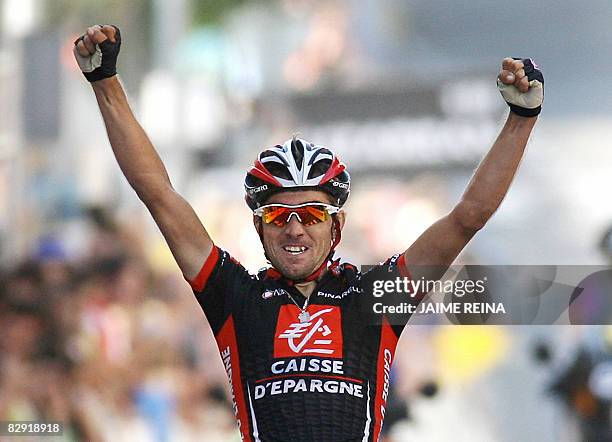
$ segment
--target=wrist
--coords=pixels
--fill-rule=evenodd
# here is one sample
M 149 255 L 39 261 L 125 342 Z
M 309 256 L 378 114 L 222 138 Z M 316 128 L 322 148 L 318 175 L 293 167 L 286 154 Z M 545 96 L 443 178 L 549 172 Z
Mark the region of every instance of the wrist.
M 535 124 L 538 118 L 538 115 L 530 117 L 522 116 L 510 111 L 508 117 L 506 121 L 505 126 L 510 129 L 521 130 L 526 130 L 531 131 Z
M 97 80 L 90 83 L 93 88 L 96 89 L 103 89 L 115 86 L 118 82 L 118 77 L 115 73 L 113 76 Z
M 101 92 L 106 95 L 114 95 L 118 92 L 122 91 L 122 86 L 118 75 L 114 76 L 95 81 L 90 83 L 92 87 L 95 92 Z
M 511 109 L 510 110 L 508 114 L 508 120 L 512 120 L 518 122 L 523 122 L 525 123 L 530 122 L 534 122 L 538 119 L 539 115 L 539 113 L 531 116 L 522 115 L 515 112 Z
M 102 100 L 108 104 L 115 104 L 127 99 L 122 86 L 117 75 L 90 83 L 95 94 L 98 98 L 98 100 Z

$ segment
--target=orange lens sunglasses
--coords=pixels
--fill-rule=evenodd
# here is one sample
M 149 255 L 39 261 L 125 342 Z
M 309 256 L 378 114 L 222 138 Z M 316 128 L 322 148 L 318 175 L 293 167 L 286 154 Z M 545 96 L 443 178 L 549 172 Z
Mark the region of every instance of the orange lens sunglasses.
M 295 215 L 297 220 L 305 226 L 313 225 L 325 221 L 333 214 L 338 213 L 339 208 L 328 204 L 318 203 L 306 203 L 298 205 L 271 204 L 260 207 L 253 212 L 256 215 L 261 217 L 266 224 L 273 224 L 279 227 L 283 227 L 290 222 L 292 216 Z

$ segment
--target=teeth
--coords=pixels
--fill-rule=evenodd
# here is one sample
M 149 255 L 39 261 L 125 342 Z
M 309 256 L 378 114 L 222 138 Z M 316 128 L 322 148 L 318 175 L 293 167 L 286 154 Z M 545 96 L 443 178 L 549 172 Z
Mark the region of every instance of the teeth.
M 284 249 L 285 250 L 290 253 L 295 254 L 299 254 L 304 252 L 307 248 L 303 246 L 285 246 Z

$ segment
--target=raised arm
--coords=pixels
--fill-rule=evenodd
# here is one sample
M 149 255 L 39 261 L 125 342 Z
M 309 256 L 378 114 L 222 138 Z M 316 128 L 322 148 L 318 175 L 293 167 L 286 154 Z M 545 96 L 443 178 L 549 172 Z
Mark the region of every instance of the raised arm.
M 173 188 L 164 165 L 152 144 L 133 114 L 122 86 L 114 72 L 116 58 L 121 40 L 116 27 L 106 25 L 90 27 L 84 35 L 75 42 L 75 56 L 81 68 L 92 85 L 106 128 L 107 134 L 116 159 L 124 175 L 141 200 L 147 207 L 168 244 L 172 253 L 185 277 L 191 279 L 196 276 L 212 247 L 212 241 L 193 209 Z
M 469 183 L 461 199 L 451 212 L 429 227 L 404 253 L 406 265 L 414 278 L 424 277 L 430 279 L 439 278 L 477 232 L 481 230 L 497 209 L 506 195 L 520 163 L 528 140 L 537 118 L 542 100 L 543 79 L 540 72 L 526 60 L 515 60 L 508 58 L 503 60 L 498 82 L 502 94 L 511 108 L 508 118 L 493 146 L 481 162 Z M 419 266 L 433 266 L 426 269 Z

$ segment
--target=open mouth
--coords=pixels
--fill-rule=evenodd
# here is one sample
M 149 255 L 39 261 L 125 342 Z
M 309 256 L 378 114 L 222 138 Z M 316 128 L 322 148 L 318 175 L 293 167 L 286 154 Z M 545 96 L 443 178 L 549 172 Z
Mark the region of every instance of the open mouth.
M 305 252 L 308 248 L 304 246 L 284 246 L 283 249 L 287 252 L 293 255 L 299 255 Z

